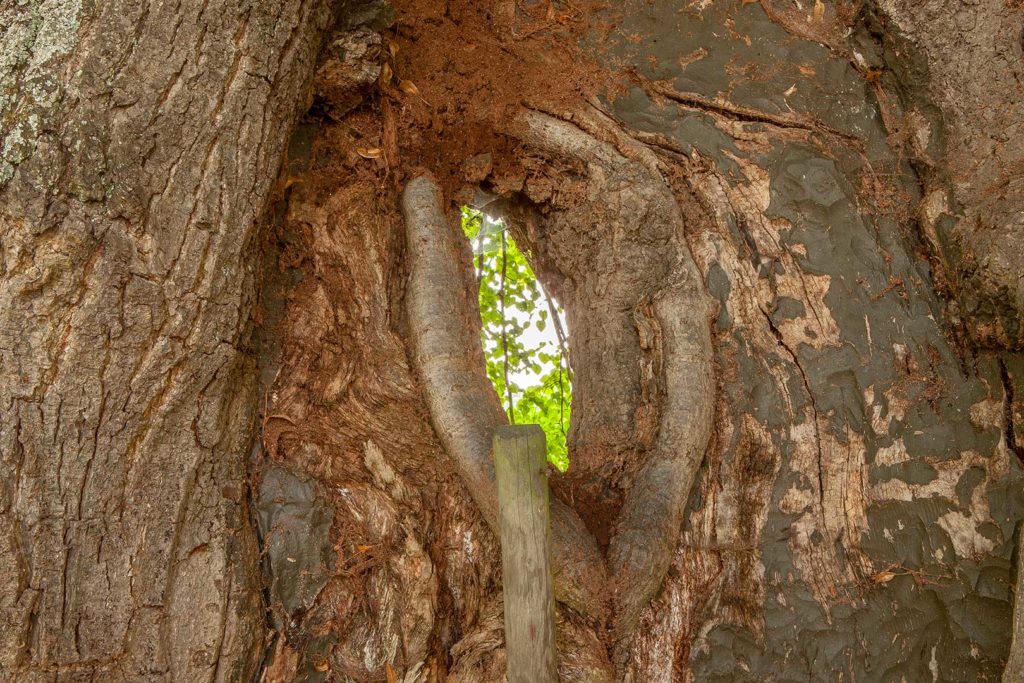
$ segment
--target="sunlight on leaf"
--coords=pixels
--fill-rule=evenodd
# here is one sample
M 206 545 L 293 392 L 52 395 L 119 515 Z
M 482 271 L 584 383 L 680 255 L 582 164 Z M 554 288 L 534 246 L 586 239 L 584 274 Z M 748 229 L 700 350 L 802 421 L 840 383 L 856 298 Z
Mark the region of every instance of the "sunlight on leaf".
M 557 305 L 546 296 L 528 262 L 502 224 L 473 209 L 464 208 L 462 212 L 462 229 L 473 247 L 475 272 L 479 285 L 479 300 L 482 325 L 481 339 L 486 361 L 487 374 L 512 422 L 519 424 L 539 424 L 546 434 L 549 461 L 563 473 L 569 465 L 566 443 L 571 401 L 571 383 L 568 363 L 557 337 L 547 326 Z M 504 317 L 501 311 L 504 297 Z

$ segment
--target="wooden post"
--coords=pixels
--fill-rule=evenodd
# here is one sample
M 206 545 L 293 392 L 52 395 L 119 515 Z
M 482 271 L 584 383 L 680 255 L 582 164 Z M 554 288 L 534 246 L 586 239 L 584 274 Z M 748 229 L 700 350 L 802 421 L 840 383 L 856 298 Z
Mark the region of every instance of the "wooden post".
M 509 683 L 554 683 L 558 680 L 554 631 L 554 598 L 550 559 L 551 551 L 549 497 L 545 435 L 538 425 L 505 425 L 497 428 L 493 437 L 493 449 L 499 504 L 503 573 L 507 678 Z

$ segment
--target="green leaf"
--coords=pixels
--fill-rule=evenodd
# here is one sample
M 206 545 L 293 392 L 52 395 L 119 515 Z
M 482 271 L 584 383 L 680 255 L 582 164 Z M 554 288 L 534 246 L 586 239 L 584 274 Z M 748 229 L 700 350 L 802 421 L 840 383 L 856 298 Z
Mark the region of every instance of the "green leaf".
M 550 317 L 541 287 L 525 255 L 516 245 L 510 234 L 505 231 L 504 279 L 505 317 L 502 316 L 502 228 L 486 221 L 482 212 L 464 207 L 461 215 L 463 232 L 471 242 L 474 252 L 474 267 L 480 278 L 479 301 L 481 325 L 481 342 L 485 357 L 487 375 L 507 412 L 509 390 L 513 395 L 512 414 L 517 424 L 539 424 L 546 434 L 549 461 L 562 472 L 569 466 L 566 438 L 570 418 L 571 388 L 559 344 L 544 340 L 528 347 L 525 337 L 530 328 L 545 332 Z M 535 385 L 520 388 L 515 377 L 527 372 L 533 373 Z M 505 382 L 506 363 L 510 382 Z

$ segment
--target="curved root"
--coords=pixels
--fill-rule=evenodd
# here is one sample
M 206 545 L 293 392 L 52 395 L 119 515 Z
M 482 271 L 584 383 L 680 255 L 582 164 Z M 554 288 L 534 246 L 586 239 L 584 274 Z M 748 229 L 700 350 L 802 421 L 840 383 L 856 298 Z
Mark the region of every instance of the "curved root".
M 624 460 L 620 468 L 634 471 L 611 534 L 608 559 L 613 585 L 615 663 L 622 670 L 643 609 L 658 592 L 675 553 L 687 502 L 711 435 L 715 381 L 710 325 L 712 303 L 683 237 L 683 217 L 674 194 L 660 174 L 650 151 L 630 139 L 595 112 L 585 111 L 572 116 L 573 124 L 539 112 L 529 112 L 513 126 L 517 136 L 545 151 L 582 160 L 589 169 L 588 201 L 567 210 L 564 216 L 549 218 L 553 230 L 589 229 L 593 253 L 565 259 L 574 281 L 576 308 L 587 312 L 577 316 L 577 325 L 616 349 L 601 349 L 601 355 L 619 358 L 640 357 L 636 330 L 628 337 L 610 335 L 628 314 L 624 304 L 650 297 L 661 353 L 656 404 L 657 426 L 652 441 L 623 443 L 622 453 L 636 447 L 645 452 L 639 465 Z M 607 400 L 609 383 L 623 400 L 642 383 L 633 366 L 600 376 L 601 388 L 580 387 L 580 393 L 602 391 Z M 591 405 L 583 401 L 573 419 L 580 424 L 621 422 L 622 409 L 614 405 Z M 617 304 L 605 310 L 593 304 L 591 289 Z M 574 358 L 586 360 L 588 349 L 574 350 Z M 594 285 L 587 285 L 594 272 L 599 273 Z M 608 317 L 618 315 L 616 327 Z M 598 468 L 605 463 L 583 464 Z

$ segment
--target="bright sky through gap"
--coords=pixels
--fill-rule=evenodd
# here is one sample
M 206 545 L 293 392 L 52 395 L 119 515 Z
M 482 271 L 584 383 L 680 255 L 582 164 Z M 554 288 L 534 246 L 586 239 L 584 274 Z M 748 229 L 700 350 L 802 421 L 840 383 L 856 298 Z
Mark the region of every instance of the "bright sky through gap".
M 519 337 L 526 348 L 536 348 L 543 345 L 552 350 L 558 349 L 558 340 L 554 325 L 549 323 L 542 332 L 533 323 L 536 318 L 536 311 L 532 321 L 530 314 L 509 305 L 506 309 L 506 317 L 521 324 L 525 331 Z M 528 368 L 510 369 L 509 378 L 512 383 L 522 389 L 540 385 L 540 378 L 552 369 L 541 362 L 539 372 L 533 372 Z M 503 222 L 485 214 L 481 232 L 487 236 L 493 236 L 506 229 Z M 555 303 L 562 329 L 568 334 L 568 329 L 563 311 Z M 544 298 L 548 296 L 538 279 L 537 286 Z M 546 311 L 546 305 L 540 307 Z M 488 244 L 495 244 L 492 239 Z
M 534 324 L 526 327 L 526 323 L 531 317 L 515 308 L 508 308 L 507 313 L 508 318 L 516 320 L 524 325 L 525 330 L 521 337 L 524 345 L 532 349 L 544 344 L 554 349 L 558 348 L 558 341 L 554 324 L 548 324 L 542 332 Z M 519 387 L 525 388 L 540 385 L 541 372 L 532 372 L 528 369 L 523 369 L 515 372 L 510 372 L 510 380 Z M 564 314 L 559 309 L 558 313 L 563 329 L 567 329 Z M 538 286 L 543 297 L 548 296 L 538 281 Z M 541 364 L 542 372 L 546 372 L 550 369 Z
M 461 226 L 473 249 L 475 274 L 479 281 L 478 297 L 481 317 L 481 337 L 488 376 L 511 422 L 539 425 L 546 435 L 549 462 L 563 473 L 570 466 L 566 439 L 571 409 L 571 380 L 560 351 L 559 332 L 568 333 L 565 317 L 544 291 L 529 263 L 529 254 L 520 249 L 501 222 L 472 209 L 463 208 Z M 550 317 L 557 314 L 558 326 Z

